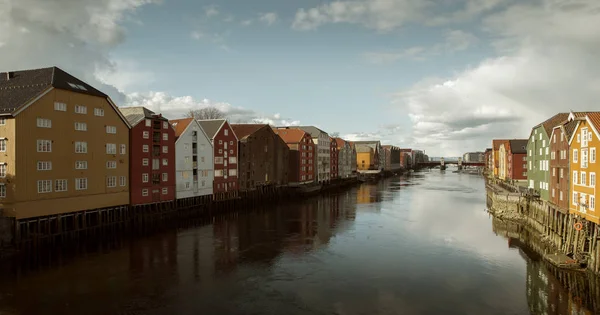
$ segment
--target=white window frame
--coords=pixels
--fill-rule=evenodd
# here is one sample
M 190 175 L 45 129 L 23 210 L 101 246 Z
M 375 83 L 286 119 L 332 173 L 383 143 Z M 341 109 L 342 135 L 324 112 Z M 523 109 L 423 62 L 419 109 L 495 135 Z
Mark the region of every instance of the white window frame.
M 54 102 L 54 110 L 57 111 L 62 111 L 66 112 L 67 110 L 67 105 L 66 103 L 58 102 Z
M 168 122 L 164 121 L 163 124 L 163 129 L 168 129 Z
M 7 139 L 5 138 L 0 138 L 0 152 L 6 152 L 6 143 Z
M 75 189 L 79 191 L 88 189 L 88 183 L 87 178 L 75 178 Z
M 0 178 L 5 178 L 7 174 L 7 163 L 0 163 Z
M 162 134 L 162 137 L 163 141 L 168 141 L 168 132 L 167 134 L 166 132 Z
M 143 131 L 143 138 L 145 139 L 149 139 L 149 131 Z
M 167 195 L 168 193 L 168 188 L 167 187 L 163 187 L 162 189 L 162 193 L 163 195 Z
M 143 158 L 142 161 L 142 166 L 149 166 L 149 158 Z
M 573 151 L 573 163 L 578 163 L 579 158 L 578 157 L 578 151 L 579 150 L 575 149 Z
M 117 130 L 116 126 L 110 126 L 108 125 L 104 128 L 106 129 L 106 133 L 109 134 L 116 134 L 117 132 Z
M 574 185 L 578 185 L 578 173 L 577 171 L 573 171 L 573 176 L 572 180 Z
M 163 158 L 162 161 L 162 165 L 164 166 L 168 166 L 168 160 L 167 158 Z
M 168 173 L 162 173 L 162 181 L 164 182 L 168 181 Z
M 148 153 L 149 151 L 149 145 L 144 144 L 142 147 L 142 151 L 145 153 Z
M 116 145 L 115 143 L 107 143 L 106 146 L 106 154 L 110 154 L 115 155 L 117 154 L 117 150 Z
M 75 105 L 75 113 L 80 114 L 87 114 L 87 106 L 83 105 Z
M 4 183 L 0 183 L 0 198 L 6 198 L 6 184 Z
M 145 126 L 147 127 L 151 127 L 152 123 L 150 119 L 145 119 Z
M 126 186 L 127 183 L 126 176 L 120 176 L 120 186 L 122 187 Z
M 74 124 L 76 132 L 77 131 L 87 131 L 87 123 L 83 122 L 75 122 Z
M 595 197 L 594 195 L 590 195 L 589 198 L 589 209 L 591 210 L 595 210 Z
M 117 167 L 117 162 L 115 161 L 107 161 L 106 164 L 106 168 L 109 169 L 116 169 Z
M 214 171 L 215 173 L 215 175 L 213 176 L 218 177 L 223 177 L 223 171 L 222 169 L 219 169 Z
M 87 146 L 87 142 L 80 141 L 76 141 L 75 144 L 75 153 L 82 154 L 84 154 L 88 153 Z
M 579 181 L 580 181 L 580 185 L 587 186 L 587 176 L 586 172 L 582 171 L 581 170 Z
M 55 182 L 54 191 L 57 192 L 64 192 L 68 191 L 68 180 L 66 179 L 56 179 Z
M 148 183 L 149 181 L 149 174 L 147 173 L 143 173 L 142 176 L 142 182 L 144 183 Z
M 37 171 L 47 171 L 52 170 L 52 161 L 37 161 Z
M 100 108 L 94 108 L 94 115 L 97 116 L 104 116 L 104 109 Z
M 578 193 L 575 191 L 573 191 L 572 194 L 572 204 L 576 206 L 577 206 L 578 202 Z
M 141 192 L 142 196 L 143 196 L 145 197 L 149 195 L 149 192 L 147 188 L 144 188 L 144 190 L 143 188 Z
M 590 150 L 589 157 L 590 163 L 595 163 L 596 161 L 596 149 L 595 147 L 591 147 Z
M 38 194 L 46 193 L 50 193 L 52 192 L 53 184 L 52 180 L 38 180 L 37 183 L 37 190 Z
M 590 176 L 589 185 L 591 187 L 595 187 L 596 183 L 596 173 L 594 172 L 590 172 Z
M 126 145 L 125 144 L 121 144 L 120 147 L 120 153 L 121 155 L 125 155 L 127 151 L 126 149 Z
M 107 182 L 106 184 L 108 188 L 113 188 L 117 186 L 117 181 L 116 176 L 108 176 L 107 178 Z
M 228 176 L 237 176 L 237 169 L 229 169 Z
M 41 152 L 48 153 L 52 152 L 52 141 L 50 140 L 37 139 L 37 152 Z M 42 149 L 46 146 L 47 150 L 40 150 L 40 146 L 42 146 Z
M 162 146 L 162 152 L 163 154 L 167 154 L 168 152 L 168 146 Z
M 227 136 L 228 136 L 228 129 L 224 129 L 224 135 Z
M 42 128 L 50 128 L 52 127 L 52 123 L 51 119 L 43 118 L 39 117 L 36 119 L 36 123 L 37 127 Z
M 87 169 L 88 167 L 88 162 L 84 160 L 77 160 L 79 161 L 75 161 L 75 169 Z

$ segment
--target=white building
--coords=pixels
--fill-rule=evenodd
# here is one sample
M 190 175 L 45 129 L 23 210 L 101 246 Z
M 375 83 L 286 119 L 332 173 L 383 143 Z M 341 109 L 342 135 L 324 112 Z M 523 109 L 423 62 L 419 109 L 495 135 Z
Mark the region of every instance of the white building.
M 310 134 L 317 148 L 317 156 L 315 168 L 317 172 L 317 181 L 322 182 L 329 181 L 331 172 L 331 141 L 329 135 L 324 131 L 316 127 L 312 126 L 300 126 L 299 128 L 306 132 Z
M 340 138 L 334 138 L 336 142 L 338 150 L 338 174 L 339 178 L 348 178 L 352 176 L 352 158 L 353 150 L 348 142 Z
M 176 142 L 175 146 L 176 172 L 176 198 L 179 199 L 209 195 L 213 194 L 214 169 L 213 158 L 213 146 L 210 140 L 198 122 L 190 117 L 185 119 L 173 120 L 169 121 L 175 129 Z

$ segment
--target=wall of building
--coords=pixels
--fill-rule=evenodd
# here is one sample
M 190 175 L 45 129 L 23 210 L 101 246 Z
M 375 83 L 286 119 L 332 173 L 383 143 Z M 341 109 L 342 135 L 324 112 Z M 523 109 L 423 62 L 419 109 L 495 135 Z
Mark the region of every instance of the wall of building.
M 358 152 L 357 155 L 357 169 L 360 170 L 369 170 L 373 162 L 372 161 L 374 156 L 373 151 L 369 151 L 371 152 Z
M 269 185 L 286 185 L 288 182 L 289 148 L 273 131 L 269 126 L 265 126 L 249 136 L 239 141 L 239 171 L 240 169 L 239 180 L 240 190 L 250 190 L 254 189 L 258 186 Z
M 562 128 L 556 128 L 553 133 L 556 137 L 553 136 L 550 143 L 551 158 L 550 163 L 551 176 L 550 187 L 554 192 L 550 194 L 550 201 L 559 207 L 563 211 L 567 212 L 569 208 L 570 192 L 569 188 L 570 168 L 570 156 L 568 140 Z M 561 152 L 567 152 L 562 156 Z
M 528 186 L 534 189 L 540 193 L 540 198 L 545 201 L 549 201 L 549 183 L 550 179 L 549 166 L 550 150 L 549 145 L 548 136 L 542 125 L 541 127 L 534 128 L 528 142 L 527 148 L 528 152 L 528 170 L 527 172 Z
M 7 216 L 14 216 L 19 219 L 129 204 L 129 128 L 105 98 L 63 90 L 53 89 L 12 119 L 7 120 L 7 152 L 3 152 L 3 158 L 7 159 L 8 167 L 7 177 L 4 181 L 7 187 L 7 196 L 2 205 Z M 38 180 L 52 180 L 52 193 L 38 193 Z M 52 152 L 37 152 L 37 139 L 52 141 Z M 55 192 L 56 179 L 67 179 L 67 192 Z M 75 141 L 87 141 L 87 153 L 75 153 Z M 75 178 L 87 178 L 87 190 L 75 190 Z M 52 170 L 37 171 L 37 161 L 52 161 Z M 52 120 L 51 128 L 37 128 L 37 117 Z M 117 155 L 106 155 L 106 143 L 114 143 L 117 147 Z M 67 111 L 54 111 L 54 102 L 61 102 L 67 104 Z M 88 114 L 75 114 L 75 105 L 86 105 Z M 117 183 L 116 187 L 107 187 L 107 176 L 116 176 Z M 87 124 L 87 131 L 75 131 L 75 122 L 83 122 Z M 87 169 L 74 169 L 77 160 L 85 160 L 88 164 Z M 106 134 L 106 125 L 116 127 L 116 134 Z M 107 169 L 107 161 L 117 161 L 117 169 Z M 104 116 L 94 116 L 94 108 L 104 109 Z M 119 152 L 121 143 L 126 145 L 125 155 Z M 127 180 L 124 186 L 119 186 L 122 175 Z
M 598 138 L 598 134 L 594 133 L 592 126 L 587 121 L 583 120 L 579 124 L 573 136 L 573 139 L 570 144 L 570 151 L 571 191 L 570 213 L 579 214 L 589 221 L 600 224 L 599 216 L 600 212 L 597 205 L 592 208 L 591 197 L 597 198 L 596 187 L 597 183 L 590 185 L 590 178 L 592 173 L 595 176 L 600 173 L 600 162 L 596 161 L 592 163 L 590 157 L 590 151 L 599 147 L 600 142 Z M 582 138 L 585 130 L 592 133 L 591 140 L 588 140 L 586 145 Z M 575 160 L 575 150 L 577 153 L 577 160 Z M 585 163 L 585 156 L 587 153 L 587 163 Z M 585 176 L 585 184 L 581 180 Z M 577 178 L 574 177 L 577 172 Z
M 527 180 L 527 162 L 526 157 L 528 156 L 524 153 L 513 153 L 509 155 L 509 165 L 510 169 L 508 175 L 510 179 L 522 181 L 523 180 Z
M 213 191 L 214 172 L 213 155 L 213 147 L 211 141 L 202 130 L 201 126 L 196 121 L 192 121 L 185 131 L 180 135 L 175 144 L 176 150 L 175 159 L 176 157 L 176 198 L 178 199 L 195 197 L 208 195 L 212 195 Z M 194 168 L 194 156 L 196 157 L 196 164 L 197 168 Z M 194 146 L 196 149 L 194 155 Z
M 215 193 L 220 193 L 234 191 L 238 191 L 238 146 L 237 139 L 232 129 L 226 121 L 224 124 L 215 136 L 213 141 L 214 151 L 215 172 L 213 188 Z M 222 162 L 218 159 L 221 158 Z
M 339 177 L 339 159 L 338 161 L 339 153 L 337 147 L 337 143 L 334 138 L 330 138 L 330 179 L 335 179 Z

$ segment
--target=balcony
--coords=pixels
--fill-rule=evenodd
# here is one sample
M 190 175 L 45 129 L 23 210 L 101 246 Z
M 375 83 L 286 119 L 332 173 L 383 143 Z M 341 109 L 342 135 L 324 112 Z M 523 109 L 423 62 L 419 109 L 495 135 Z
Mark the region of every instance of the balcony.
M 160 143 L 161 139 L 161 133 L 159 132 L 154 132 L 153 135 L 153 142 L 158 143 Z

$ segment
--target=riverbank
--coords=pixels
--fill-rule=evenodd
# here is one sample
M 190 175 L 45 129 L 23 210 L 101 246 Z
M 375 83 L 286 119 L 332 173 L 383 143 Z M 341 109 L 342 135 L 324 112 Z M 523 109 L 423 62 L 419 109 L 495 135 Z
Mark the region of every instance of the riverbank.
M 589 222 L 574 214 L 567 213 L 547 202 L 538 199 L 534 196 L 523 193 L 515 192 L 519 189 L 508 190 L 491 182 L 487 182 L 486 187 L 488 211 L 498 219 L 522 224 L 539 234 L 540 240 L 548 245 L 548 251 L 541 254 L 544 260 L 559 268 L 578 270 L 588 270 L 596 274 L 600 274 L 600 268 L 598 232 L 599 228 L 596 224 Z

